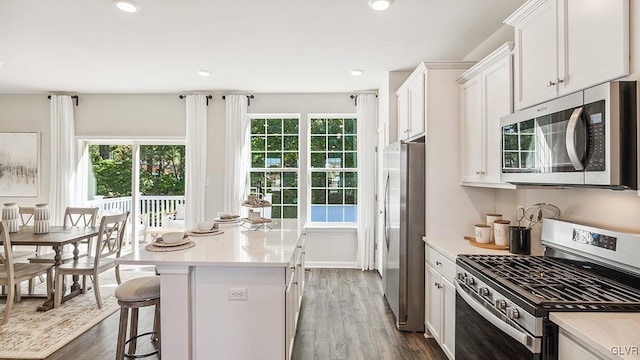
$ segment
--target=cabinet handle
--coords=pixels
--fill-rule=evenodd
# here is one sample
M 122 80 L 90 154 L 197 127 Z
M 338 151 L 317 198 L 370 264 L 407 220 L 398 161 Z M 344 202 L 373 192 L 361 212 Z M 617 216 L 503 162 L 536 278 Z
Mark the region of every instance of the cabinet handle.
M 438 266 L 442 265 L 442 263 L 438 261 L 436 261 L 436 265 Z
M 564 79 L 557 79 L 557 83 L 556 81 L 557 84 L 565 82 L 564 81 Z
M 475 175 L 480 175 L 480 171 L 475 171 Z
M 291 284 L 296 285 L 298 284 L 298 282 L 294 282 Z
M 434 282 L 434 286 L 439 289 L 441 289 L 442 285 L 440 285 L 440 284 L 436 282 L 435 284 Z
M 547 87 L 549 87 L 557 85 L 557 81 L 555 80 L 551 80 L 553 81 L 549 81 Z

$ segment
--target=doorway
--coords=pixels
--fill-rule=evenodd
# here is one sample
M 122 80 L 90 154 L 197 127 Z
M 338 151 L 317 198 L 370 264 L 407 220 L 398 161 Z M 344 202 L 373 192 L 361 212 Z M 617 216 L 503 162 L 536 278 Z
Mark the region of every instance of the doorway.
M 184 207 L 185 165 L 185 146 L 183 141 L 156 141 L 150 140 L 142 141 L 86 140 L 84 146 L 83 157 L 86 158 L 84 174 L 86 188 L 84 189 L 83 204 L 100 208 L 100 214 L 105 214 L 130 211 L 130 244 L 136 248 L 142 242 L 150 240 L 146 233 L 151 229 L 163 226 L 169 219 L 169 215 L 173 213 L 173 219 L 178 223 L 180 209 Z

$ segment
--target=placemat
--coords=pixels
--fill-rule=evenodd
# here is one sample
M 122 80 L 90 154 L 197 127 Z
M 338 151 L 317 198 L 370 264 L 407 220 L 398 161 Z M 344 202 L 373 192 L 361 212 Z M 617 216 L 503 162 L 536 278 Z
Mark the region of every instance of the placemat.
M 145 246 L 145 249 L 149 251 L 156 252 L 166 252 L 183 250 L 191 248 L 195 246 L 196 245 L 194 241 L 190 241 L 182 245 L 167 247 L 161 247 L 157 246 L 152 243 Z

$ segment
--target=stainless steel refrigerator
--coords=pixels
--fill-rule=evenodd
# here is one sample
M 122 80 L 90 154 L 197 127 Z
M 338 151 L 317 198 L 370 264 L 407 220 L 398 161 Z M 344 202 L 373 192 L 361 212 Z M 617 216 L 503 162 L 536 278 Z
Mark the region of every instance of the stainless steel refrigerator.
M 425 244 L 422 239 L 425 232 L 425 143 L 395 142 L 384 149 L 384 172 L 386 180 L 385 195 L 385 248 L 383 252 L 383 283 L 384 295 L 394 314 L 398 329 L 403 331 L 424 332 L 424 303 L 425 299 L 424 284 Z

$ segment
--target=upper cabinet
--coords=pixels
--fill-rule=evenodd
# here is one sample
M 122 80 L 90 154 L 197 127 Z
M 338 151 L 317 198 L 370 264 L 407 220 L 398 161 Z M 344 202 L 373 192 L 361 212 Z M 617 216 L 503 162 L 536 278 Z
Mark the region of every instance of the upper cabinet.
M 474 63 L 470 62 L 455 62 L 437 61 L 420 63 L 404 83 L 400 87 L 396 93 L 398 104 L 398 140 L 411 141 L 426 135 L 427 123 L 431 117 L 439 121 L 448 121 L 451 114 L 441 114 L 439 110 L 444 107 L 438 106 L 434 107 L 433 104 L 439 102 L 447 102 L 437 90 L 449 86 L 453 76 L 457 76 L 458 70 L 466 70 Z M 428 89 L 434 89 L 431 93 Z
M 509 42 L 500 47 L 460 76 L 457 80 L 460 87 L 461 143 L 461 182 L 464 185 L 499 188 L 514 188 L 514 186 L 500 181 L 501 163 L 501 137 L 500 118 L 512 112 L 512 53 L 513 43 Z
M 507 19 L 505 23 L 515 28 L 514 84 L 515 109 L 519 110 L 570 93 L 629 74 L 629 0 L 529 0 Z
M 416 69 L 409 77 L 396 93 L 398 98 L 398 134 L 399 140 L 410 140 L 424 135 L 425 129 L 424 119 L 425 107 L 424 108 L 425 100 L 425 71 Z

